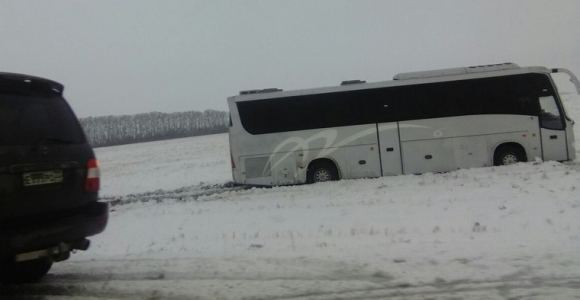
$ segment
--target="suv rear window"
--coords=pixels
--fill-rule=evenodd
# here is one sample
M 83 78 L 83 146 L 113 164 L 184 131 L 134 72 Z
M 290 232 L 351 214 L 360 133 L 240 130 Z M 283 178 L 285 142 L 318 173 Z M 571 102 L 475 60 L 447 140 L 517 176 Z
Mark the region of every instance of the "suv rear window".
M 7 145 L 32 145 L 40 143 L 47 144 L 79 144 L 85 142 L 85 137 L 75 116 L 66 102 L 61 96 L 53 95 L 43 95 L 34 93 L 27 95 L 20 93 L 5 93 L 0 88 L 0 133 L 0 146 Z

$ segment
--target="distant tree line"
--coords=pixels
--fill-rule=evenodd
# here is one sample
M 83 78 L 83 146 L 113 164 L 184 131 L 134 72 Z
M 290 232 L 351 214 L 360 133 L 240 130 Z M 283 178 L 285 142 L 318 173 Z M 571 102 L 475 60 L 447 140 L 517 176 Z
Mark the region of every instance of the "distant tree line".
M 165 113 L 155 112 L 133 115 L 88 117 L 79 119 L 89 141 L 93 147 L 99 147 L 144 142 L 187 137 L 227 132 L 229 124 L 229 114 L 223 111 L 207 110 L 203 112 L 194 111 L 171 113 Z

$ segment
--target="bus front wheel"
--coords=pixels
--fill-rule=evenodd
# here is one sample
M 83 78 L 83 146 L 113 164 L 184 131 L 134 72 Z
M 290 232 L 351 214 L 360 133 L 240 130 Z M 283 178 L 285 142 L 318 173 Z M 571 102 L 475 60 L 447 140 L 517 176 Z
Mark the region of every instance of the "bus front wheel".
M 525 156 L 521 149 L 511 146 L 504 146 L 497 150 L 494 156 L 494 165 L 499 166 L 504 165 L 508 165 L 526 161 Z
M 311 165 L 308 170 L 307 177 L 307 183 L 313 183 L 339 180 L 338 171 L 334 164 L 326 161 L 321 161 L 323 162 L 318 162 Z

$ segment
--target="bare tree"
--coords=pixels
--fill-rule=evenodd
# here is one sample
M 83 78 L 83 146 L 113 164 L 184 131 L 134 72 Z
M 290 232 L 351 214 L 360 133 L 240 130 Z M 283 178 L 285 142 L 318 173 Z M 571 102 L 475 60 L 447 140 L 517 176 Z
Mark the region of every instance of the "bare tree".
M 227 132 L 229 121 L 229 117 L 228 112 L 212 110 L 207 110 L 203 112 L 194 111 L 171 113 L 152 112 L 143 114 L 115 116 L 89 117 L 79 119 L 89 141 L 94 147 L 99 147 L 143 142 L 187 137 Z

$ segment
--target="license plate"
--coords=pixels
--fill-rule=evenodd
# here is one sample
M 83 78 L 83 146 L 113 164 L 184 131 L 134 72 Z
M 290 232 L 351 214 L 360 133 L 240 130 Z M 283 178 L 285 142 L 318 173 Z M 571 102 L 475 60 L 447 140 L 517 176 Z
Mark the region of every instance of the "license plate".
M 23 173 L 23 186 L 29 186 L 49 184 L 63 182 L 63 174 L 62 170 L 55 170 L 53 171 L 47 171 L 37 172 Z

